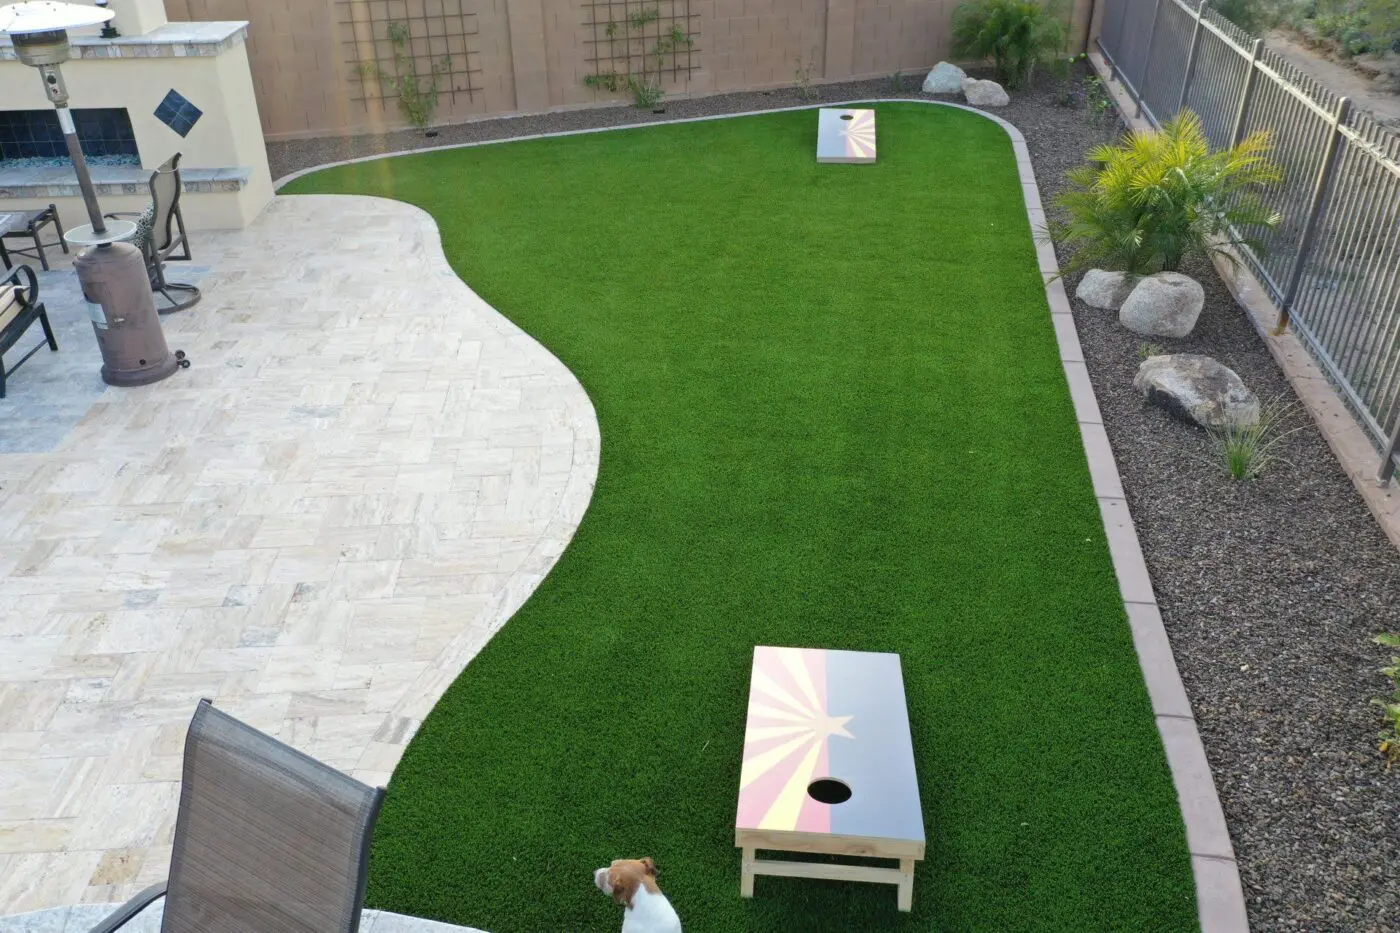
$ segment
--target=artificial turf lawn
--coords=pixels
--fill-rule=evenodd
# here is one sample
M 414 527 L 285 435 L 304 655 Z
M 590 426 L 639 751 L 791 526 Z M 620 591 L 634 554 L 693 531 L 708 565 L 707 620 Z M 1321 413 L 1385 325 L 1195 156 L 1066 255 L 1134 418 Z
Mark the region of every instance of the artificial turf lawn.
M 815 113 L 808 111 L 489 146 L 347 166 L 302 178 L 290 191 L 376 194 L 418 204 L 436 217 L 451 264 L 480 295 L 562 358 L 589 392 L 600 418 L 603 454 L 596 491 L 579 533 L 544 584 L 461 675 L 423 725 L 395 773 L 375 838 L 369 904 L 507 933 L 619 929 L 619 909 L 592 887 L 590 871 L 615 857 L 652 855 L 688 933 L 755 931 L 973 930 L 1164 931 L 1195 929 L 1194 893 L 1181 819 L 1121 606 L 1052 331 L 1010 142 L 995 123 L 959 110 L 906 104 L 879 106 L 879 165 L 816 165 Z M 928 839 L 911 915 L 897 915 L 893 887 L 759 877 L 756 900 L 740 900 L 733 829 L 751 651 L 756 643 L 900 652 L 902 656 Z

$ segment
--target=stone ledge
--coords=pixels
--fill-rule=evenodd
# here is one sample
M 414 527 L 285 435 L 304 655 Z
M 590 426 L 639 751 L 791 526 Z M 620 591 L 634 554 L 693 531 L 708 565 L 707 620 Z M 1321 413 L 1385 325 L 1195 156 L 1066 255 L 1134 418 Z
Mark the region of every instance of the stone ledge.
M 95 35 L 72 35 L 70 41 L 73 59 L 124 59 L 215 57 L 246 41 L 249 24 L 245 21 L 193 22 L 167 23 L 143 35 L 107 40 Z M 16 61 L 17 57 L 9 38 L 0 38 L 0 62 Z
M 75 174 L 70 166 L 57 167 L 0 169 L 0 199 L 81 197 L 81 192 Z M 135 166 L 92 166 L 91 172 L 97 196 L 148 195 L 151 170 Z M 243 167 L 217 169 L 181 169 L 184 193 L 238 192 L 249 185 L 253 170 Z

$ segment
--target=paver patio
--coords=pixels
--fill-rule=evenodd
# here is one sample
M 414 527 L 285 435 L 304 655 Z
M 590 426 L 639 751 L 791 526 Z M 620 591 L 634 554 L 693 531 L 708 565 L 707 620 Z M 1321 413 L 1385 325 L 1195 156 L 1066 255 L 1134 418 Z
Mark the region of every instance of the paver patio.
M 432 219 L 412 206 L 370 198 L 282 197 L 248 231 L 196 236 L 205 300 L 192 310 L 163 319 L 170 346 L 187 351 L 194 367 L 152 387 L 101 390 L 86 309 L 58 272 L 43 286 L 60 332 L 60 354 L 40 353 L 17 373 L 1 414 L 8 430 L 0 454 L 0 915 L 87 902 L 116 902 L 165 874 L 177 800 L 184 729 L 199 697 L 368 782 L 384 784 L 421 720 L 466 663 L 531 593 L 571 538 L 589 501 L 598 463 L 599 434 L 591 403 L 565 366 L 472 293 L 444 262 Z

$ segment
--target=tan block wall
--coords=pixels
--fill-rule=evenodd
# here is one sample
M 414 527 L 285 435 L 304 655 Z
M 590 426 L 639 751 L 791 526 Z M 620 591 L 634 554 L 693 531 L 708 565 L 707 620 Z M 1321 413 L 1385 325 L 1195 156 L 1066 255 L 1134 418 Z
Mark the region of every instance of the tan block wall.
M 365 55 L 343 22 L 351 4 L 374 5 L 377 20 L 426 16 L 414 31 L 427 30 L 422 41 L 470 63 L 470 76 L 454 78 L 454 93 L 443 90 L 435 121 L 447 123 L 485 116 L 587 106 L 628 96 L 585 88 L 582 80 L 593 71 L 589 4 L 584 0 L 165 0 L 171 20 L 250 20 L 249 52 L 265 135 L 274 139 L 374 131 L 406 125 L 393 99 L 356 101 L 360 79 L 351 63 Z M 662 84 L 672 97 L 794 84 L 798 58 L 811 65 L 813 82 L 888 75 L 901 70 L 912 83 L 937 61 L 949 57 L 950 18 L 957 0 L 647 0 L 666 11 L 688 5 L 697 69 Z M 470 14 L 476 32 L 447 46 L 432 38 L 432 17 L 459 9 Z M 1069 11 L 1071 51 L 1077 51 L 1095 2 L 1074 0 Z M 643 0 L 629 0 L 626 9 L 642 9 Z M 378 57 L 388 57 L 382 37 Z M 475 90 L 465 93 L 467 79 Z

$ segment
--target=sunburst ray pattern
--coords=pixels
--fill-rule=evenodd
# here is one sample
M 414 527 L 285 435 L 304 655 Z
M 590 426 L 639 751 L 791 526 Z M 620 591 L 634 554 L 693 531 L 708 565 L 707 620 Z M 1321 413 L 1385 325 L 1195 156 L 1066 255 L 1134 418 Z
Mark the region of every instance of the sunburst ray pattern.
M 870 109 L 842 110 L 838 109 L 822 109 L 819 115 L 818 140 L 818 161 L 854 163 L 874 162 L 876 158 L 876 128 L 875 111 Z
M 830 833 L 832 808 L 809 797 L 806 790 L 813 778 L 825 776 L 829 758 L 829 744 L 832 737 L 855 738 L 847 728 L 853 717 L 834 715 L 826 707 L 827 653 L 822 650 L 769 647 L 755 648 L 736 826 L 744 828 Z

